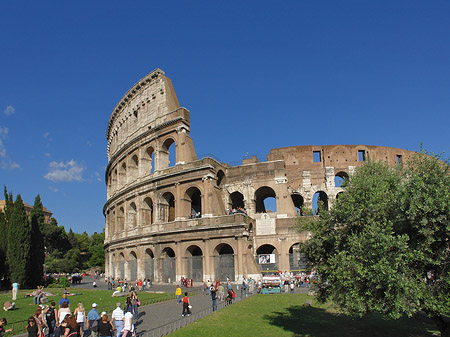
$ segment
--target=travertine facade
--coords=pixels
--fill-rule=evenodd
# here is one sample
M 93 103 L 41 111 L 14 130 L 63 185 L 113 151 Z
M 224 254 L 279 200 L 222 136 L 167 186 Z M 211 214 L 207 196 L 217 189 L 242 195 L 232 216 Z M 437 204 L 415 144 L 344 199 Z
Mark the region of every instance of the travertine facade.
M 133 86 L 115 107 L 108 124 L 107 133 L 109 163 L 106 170 L 107 201 L 104 207 L 105 223 L 106 275 L 133 280 L 140 278 L 150 278 L 156 282 L 172 282 L 186 276 L 197 281 L 229 277 L 236 281 L 245 276 L 256 276 L 263 270 L 297 270 L 303 268 L 296 244 L 308 238 L 308 233 L 299 233 L 293 228 L 299 213 L 312 208 L 312 201 L 315 194 L 329 207 L 342 190 L 336 182 L 338 177 L 346 178 L 368 157 L 399 166 L 412 152 L 394 148 L 358 145 L 298 146 L 274 149 L 267 155 L 267 161 L 259 162 L 257 158 L 245 159 L 240 166 L 231 167 L 212 158 L 197 158 L 192 140 L 189 135 L 190 125 L 189 111 L 180 106 L 170 81 L 161 70 L 157 69 Z M 275 260 L 268 264 L 258 264 L 258 254 L 274 254 Z M 274 210 L 265 210 L 267 197 L 277 202 Z M 247 214 L 230 214 L 229 209 L 245 209 Z M 175 162 L 171 163 L 169 152 L 175 152 Z M 191 218 L 196 213 L 201 214 L 201 218 Z

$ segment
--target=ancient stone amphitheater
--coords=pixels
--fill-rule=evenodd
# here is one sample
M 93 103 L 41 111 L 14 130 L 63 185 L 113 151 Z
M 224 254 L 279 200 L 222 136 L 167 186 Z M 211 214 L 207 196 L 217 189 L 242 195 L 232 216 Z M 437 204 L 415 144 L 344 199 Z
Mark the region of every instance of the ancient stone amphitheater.
M 159 68 L 136 83 L 122 98 L 113 111 L 108 123 L 107 132 L 108 165 L 106 169 L 107 201 L 104 207 L 105 223 L 105 235 L 106 275 L 128 280 L 149 278 L 156 282 L 176 282 L 183 276 L 197 281 L 229 278 L 237 281 L 244 277 L 258 277 L 263 270 L 299 271 L 305 268 L 304 260 L 298 250 L 298 243 L 308 239 L 308 232 L 298 232 L 294 227 L 300 214 L 310 214 L 314 198 L 322 201 L 328 208 L 342 191 L 340 183 L 368 158 L 385 161 L 394 167 L 413 154 L 409 151 L 386 147 L 358 145 L 298 146 L 273 149 L 262 163 L 256 157 L 244 159 L 241 165 L 231 166 L 209 157 L 197 158 L 193 141 L 190 136 L 190 116 L 188 110 L 180 106 L 171 82 Z

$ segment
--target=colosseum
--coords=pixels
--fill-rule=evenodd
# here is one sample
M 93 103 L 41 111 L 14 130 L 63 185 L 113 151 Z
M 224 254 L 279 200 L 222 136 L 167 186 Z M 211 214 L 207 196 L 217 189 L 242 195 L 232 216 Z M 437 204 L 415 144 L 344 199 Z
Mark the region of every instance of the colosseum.
M 180 106 L 171 82 L 162 70 L 156 69 L 138 82 L 124 95 L 111 114 L 107 128 L 107 142 L 108 164 L 106 169 L 107 199 L 103 210 L 105 217 L 105 275 L 128 280 L 149 278 L 155 282 L 168 283 L 179 281 L 183 276 L 198 281 L 229 278 L 238 282 L 243 277 L 259 278 L 260 272 L 269 270 L 298 271 L 305 268 L 305 262 L 298 250 L 298 243 L 308 239 L 309 232 L 299 232 L 295 226 L 300 215 L 313 214 L 313 200 L 321 200 L 325 207 L 330 207 L 342 191 L 340 183 L 368 158 L 384 161 L 393 166 L 401 164 L 412 152 L 396 148 L 359 145 L 297 146 L 273 149 L 261 163 L 256 157 L 244 159 L 241 165 L 231 166 L 211 157 L 197 158 L 190 132 L 190 111 Z

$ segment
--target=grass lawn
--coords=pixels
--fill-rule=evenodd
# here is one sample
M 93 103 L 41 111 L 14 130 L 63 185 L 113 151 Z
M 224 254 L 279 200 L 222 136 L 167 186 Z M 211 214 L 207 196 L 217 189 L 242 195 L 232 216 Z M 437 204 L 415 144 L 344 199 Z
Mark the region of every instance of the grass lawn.
M 69 292 L 77 294 L 68 297 L 71 303 L 70 307 L 73 312 L 78 302 L 82 302 L 87 313 L 91 308 L 92 303 L 96 302 L 98 305 L 97 312 L 106 311 L 109 315 L 115 309 L 117 301 L 125 304 L 126 297 L 111 297 L 113 291 L 107 290 L 88 289 L 76 288 L 68 288 Z M 26 294 L 32 292 L 32 290 L 19 290 L 17 297 L 15 309 L 7 312 L 2 310 L 0 317 L 6 318 L 8 322 L 6 328 L 8 329 L 14 326 L 14 334 L 20 333 L 22 327 L 22 323 L 18 324 L 15 322 L 24 321 L 34 314 L 36 307 L 33 303 L 34 297 L 25 297 Z M 175 294 L 157 294 L 153 293 L 139 292 L 138 296 L 142 306 L 153 301 L 160 301 L 165 300 L 169 297 L 174 298 Z M 44 304 L 50 305 L 51 301 L 55 301 L 57 308 L 64 289 L 60 288 L 45 288 L 44 291 L 54 294 L 54 296 L 48 296 L 49 302 Z M 1 304 L 8 300 L 11 300 L 11 291 L 0 294 L 0 302 Z
M 296 336 L 338 336 L 342 337 L 351 336 L 396 336 L 430 336 L 437 331 L 436 326 L 426 324 L 413 318 L 404 318 L 397 320 L 384 320 L 380 315 L 370 315 L 361 319 L 353 318 L 337 313 L 330 304 L 321 305 L 314 301 L 310 307 L 302 305 L 310 298 L 305 294 L 273 294 L 269 295 L 255 295 L 250 298 L 227 307 L 169 335 L 172 336 L 194 336 L 198 337 L 225 336 L 244 336 L 273 337 Z

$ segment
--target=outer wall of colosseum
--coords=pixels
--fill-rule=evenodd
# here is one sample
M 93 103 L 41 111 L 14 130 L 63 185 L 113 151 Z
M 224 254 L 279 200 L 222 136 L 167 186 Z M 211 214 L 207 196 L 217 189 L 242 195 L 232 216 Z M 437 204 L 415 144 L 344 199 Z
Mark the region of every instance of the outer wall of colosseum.
M 237 281 L 244 277 L 259 277 L 261 270 L 297 271 L 304 268 L 304 260 L 298 251 L 298 243 L 307 240 L 309 233 L 296 231 L 294 227 L 299 215 L 312 209 L 314 194 L 329 208 L 341 192 L 340 181 L 351 175 L 357 167 L 369 158 L 386 162 L 393 166 L 402 164 L 413 152 L 387 147 L 356 145 L 298 146 L 273 149 L 267 156 L 267 161 L 259 162 L 257 158 L 244 159 L 242 165 L 231 167 L 212 158 L 197 158 L 190 132 L 190 112 L 180 106 L 171 82 L 161 70 L 157 69 L 138 82 L 125 94 L 113 111 L 107 126 L 108 164 L 106 171 L 107 201 L 104 207 L 105 227 L 106 275 L 129 280 L 149 278 L 156 282 L 174 282 L 184 276 L 197 281 L 228 277 Z M 274 200 L 272 210 L 266 209 L 266 200 Z M 260 263 L 261 255 L 271 257 L 266 263 Z

